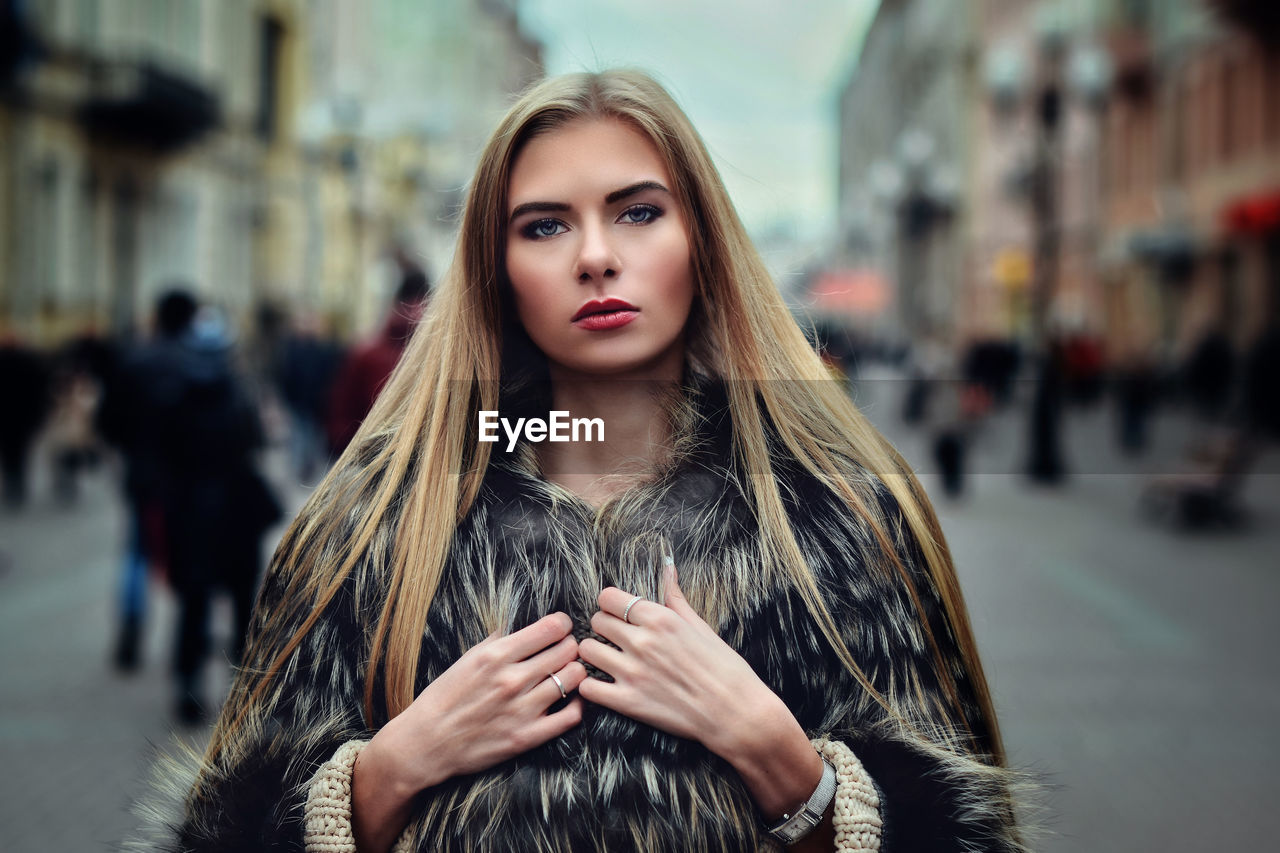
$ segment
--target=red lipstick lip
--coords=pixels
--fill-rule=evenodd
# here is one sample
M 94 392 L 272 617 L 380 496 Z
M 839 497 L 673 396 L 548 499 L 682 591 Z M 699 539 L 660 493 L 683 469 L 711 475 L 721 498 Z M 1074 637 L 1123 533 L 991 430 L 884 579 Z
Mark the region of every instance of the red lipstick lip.
M 638 315 L 640 311 L 628 310 L 621 310 L 603 313 L 589 314 L 574 322 L 575 327 L 588 331 L 606 331 L 620 328 L 632 322 Z
M 613 298 L 607 298 L 587 301 L 571 318 L 571 322 L 575 322 L 589 315 L 617 311 L 639 311 L 634 306 L 621 299 Z

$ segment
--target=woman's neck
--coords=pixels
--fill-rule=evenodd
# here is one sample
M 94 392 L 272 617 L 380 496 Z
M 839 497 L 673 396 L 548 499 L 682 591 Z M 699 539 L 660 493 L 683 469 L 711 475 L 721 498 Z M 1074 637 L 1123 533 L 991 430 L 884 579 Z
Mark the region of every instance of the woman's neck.
M 672 438 L 663 403 L 664 394 L 679 385 L 680 371 L 664 371 L 672 375 L 632 378 L 572 376 L 552 370 L 552 401 L 554 410 L 568 412 L 571 419 L 598 419 L 604 425 L 601 439 L 536 444 L 540 466 L 546 479 L 562 486 L 595 506 L 643 480 L 666 458 Z

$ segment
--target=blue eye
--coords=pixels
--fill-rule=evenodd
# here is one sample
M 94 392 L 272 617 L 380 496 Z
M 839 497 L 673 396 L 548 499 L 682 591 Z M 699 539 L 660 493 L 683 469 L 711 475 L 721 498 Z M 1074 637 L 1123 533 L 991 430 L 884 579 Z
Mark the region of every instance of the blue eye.
M 620 222 L 639 225 L 646 224 L 654 221 L 662 215 L 663 211 L 655 206 L 647 204 L 640 204 L 631 207 L 624 211 L 619 218 Z
M 557 220 L 548 218 L 531 222 L 521 228 L 521 234 L 528 239 L 546 239 L 555 236 L 565 230 L 563 224 Z

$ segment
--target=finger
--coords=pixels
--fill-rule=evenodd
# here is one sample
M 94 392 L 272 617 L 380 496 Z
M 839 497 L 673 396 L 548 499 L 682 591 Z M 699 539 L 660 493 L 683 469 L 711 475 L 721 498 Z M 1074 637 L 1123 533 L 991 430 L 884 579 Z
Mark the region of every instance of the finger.
M 634 625 L 645 625 L 644 617 L 647 609 L 651 616 L 655 603 L 614 587 L 606 587 L 598 597 L 598 604 L 602 610 L 622 620 Z
M 541 714 L 529 724 L 529 738 L 539 745 L 563 734 L 581 722 L 584 708 L 584 703 L 581 697 L 575 696 L 562 708 L 550 714 Z
M 579 643 L 579 655 L 584 662 L 608 673 L 616 678 L 626 668 L 625 655 L 621 652 L 593 638 L 588 638 Z
M 560 687 L 550 675 L 546 675 L 530 692 L 530 700 L 542 711 L 559 701 L 574 693 L 588 674 L 584 664 L 574 660 L 554 673 L 563 686 L 565 696 L 561 695 Z
M 690 617 L 700 619 L 679 587 L 677 570 L 673 563 L 668 563 L 664 566 L 665 596 L 664 601 L 665 605 L 686 619 Z
M 626 700 L 627 696 L 625 687 L 616 682 L 612 683 L 596 678 L 588 677 L 579 685 L 579 696 L 586 701 L 624 714 L 627 707 Z
M 637 631 L 641 630 L 638 626 L 628 623 L 609 613 L 602 610 L 593 615 L 590 622 L 592 630 L 595 634 L 608 640 L 625 650 L 631 647 L 631 643 Z
M 567 636 L 555 645 L 540 652 L 519 665 L 525 676 L 527 683 L 527 689 L 531 689 L 553 672 L 557 672 L 567 664 L 578 659 L 578 642 L 571 636 Z
M 511 661 L 522 661 L 565 638 L 572 629 L 572 621 L 568 615 L 561 612 L 557 612 L 544 617 L 529 625 L 497 641 L 503 657 Z

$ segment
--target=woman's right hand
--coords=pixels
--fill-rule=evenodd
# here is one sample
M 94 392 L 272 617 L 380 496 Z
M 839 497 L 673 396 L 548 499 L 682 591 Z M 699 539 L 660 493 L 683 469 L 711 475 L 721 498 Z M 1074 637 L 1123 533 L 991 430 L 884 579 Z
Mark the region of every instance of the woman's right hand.
M 420 765 L 422 789 L 454 776 L 478 772 L 547 742 L 581 721 L 583 699 L 575 695 L 564 708 L 547 715 L 548 709 L 563 697 L 551 674 L 558 676 L 566 693 L 576 690 L 588 673 L 578 659 L 578 645 L 571 633 L 573 623 L 566 614 L 559 612 L 547 616 L 507 636 L 491 635 L 467 652 L 429 685 L 407 709 L 382 730 L 393 735 L 402 754 Z
M 353 795 L 357 839 L 361 850 L 386 850 L 407 821 L 409 801 L 418 792 L 457 775 L 478 772 L 541 745 L 581 722 L 583 700 L 575 694 L 562 709 L 548 715 L 547 710 L 563 697 L 551 674 L 555 672 L 566 692 L 575 691 L 588 674 L 578 659 L 578 645 L 571 634 L 572 620 L 563 612 L 549 615 L 508 636 L 491 635 L 464 654 L 417 696 L 413 703 L 379 731 L 358 757 L 354 774 Z

